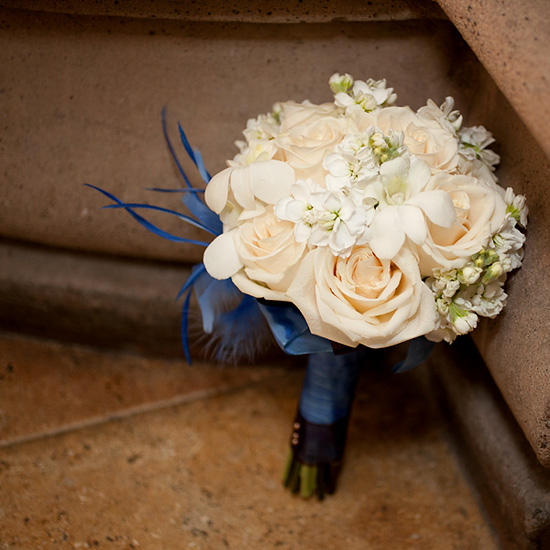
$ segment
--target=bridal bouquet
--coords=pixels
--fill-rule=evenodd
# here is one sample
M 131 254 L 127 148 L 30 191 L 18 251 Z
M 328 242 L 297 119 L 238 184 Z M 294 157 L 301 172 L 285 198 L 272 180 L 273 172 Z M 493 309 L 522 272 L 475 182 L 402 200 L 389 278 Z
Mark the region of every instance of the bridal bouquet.
M 248 121 L 243 141 L 237 142 L 240 152 L 206 185 L 205 202 L 223 221 L 223 232 L 206 249 L 203 262 L 209 274 L 216 279 L 230 278 L 243 293 L 263 300 L 293 303 L 303 315 L 311 333 L 346 346 L 386 347 L 423 336 L 432 341 L 451 341 L 475 328 L 479 317 L 495 317 L 505 305 L 504 281 L 508 272 L 521 266 L 525 236 L 517 229 L 527 224 L 525 198 L 499 186 L 493 170 L 500 157 L 487 147 L 495 140 L 483 126 L 462 128 L 462 118 L 450 97 L 439 107 L 431 101 L 416 112 L 406 106 L 395 106 L 396 96 L 383 80 L 356 81 L 349 75 L 334 74 L 329 81 L 335 101 L 318 105 L 308 101 L 276 103 L 272 112 Z
M 146 228 L 167 239 L 206 247 L 202 264 L 196 265 L 183 287 L 182 341 L 188 361 L 187 322 L 191 292 L 195 291 L 205 333 L 211 334 L 218 358 L 233 360 L 260 346 L 259 329 L 268 325 L 280 346 L 289 354 L 308 354 L 308 365 L 291 438 L 291 447 L 283 484 L 304 497 L 333 491 L 344 448 L 347 427 L 358 371 L 370 358 L 368 348 L 383 348 L 410 341 L 407 358 L 393 370 L 402 371 L 420 363 L 429 353 L 433 341 L 449 341 L 476 328 L 479 317 L 496 317 L 505 305 L 506 295 L 503 286 L 508 272 L 521 266 L 527 213 L 525 198 L 499 186 L 493 170 L 500 158 L 488 147 L 495 141 L 483 126 L 462 127 L 462 117 L 449 96 L 440 107 L 430 100 L 417 111 L 395 105 L 396 96 L 383 80 L 356 81 L 349 75 L 334 74 L 330 79 L 334 100 L 317 106 L 309 101 L 276 103 L 272 112 L 248 121 L 237 155 L 223 171 L 210 178 L 199 152 L 193 149 L 179 125 L 181 142 L 207 185 L 205 191 L 192 187 L 169 139 L 163 112 L 163 127 L 168 146 L 186 186 L 168 191 L 180 193 L 191 216 L 146 204 L 125 203 L 102 189 L 97 189 L 114 201 L 110 208 L 123 208 Z M 138 215 L 137 209 L 153 209 L 173 215 L 216 236 L 212 242 L 197 241 L 169 234 Z

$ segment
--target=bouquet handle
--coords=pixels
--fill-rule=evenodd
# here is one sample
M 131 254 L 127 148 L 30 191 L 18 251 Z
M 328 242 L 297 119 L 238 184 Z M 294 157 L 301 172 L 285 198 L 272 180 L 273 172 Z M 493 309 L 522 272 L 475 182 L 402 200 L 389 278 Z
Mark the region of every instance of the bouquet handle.
M 315 494 L 321 499 L 334 492 L 343 457 L 351 408 L 360 368 L 364 358 L 364 348 L 340 355 L 330 352 L 309 354 L 305 378 L 291 438 L 291 446 L 283 478 L 283 484 L 293 492 L 298 493 L 304 498 L 309 498 Z

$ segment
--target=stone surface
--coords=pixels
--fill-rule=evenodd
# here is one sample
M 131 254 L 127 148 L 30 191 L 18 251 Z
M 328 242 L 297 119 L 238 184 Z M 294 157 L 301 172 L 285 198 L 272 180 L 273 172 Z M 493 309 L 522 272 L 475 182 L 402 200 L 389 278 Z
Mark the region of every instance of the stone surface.
M 241 0 L 232 3 L 209 0 L 200 2 L 176 2 L 172 0 L 126 0 L 122 2 L 115 2 L 107 0 L 71 0 L 42 2 L 38 0 L 1 0 L 0 4 L 6 7 L 71 14 L 185 20 L 230 21 L 269 23 L 285 23 L 308 22 L 408 20 L 426 18 L 445 18 L 444 13 L 430 2 L 417 2 L 413 0 L 394 0 L 390 3 L 383 0 L 374 0 L 366 2 L 358 2 L 354 0 L 333 0 L 329 3 L 317 0 L 305 0 L 291 1 L 277 4 L 268 0 Z
M 151 353 L 183 357 L 180 330 L 182 301 L 176 302 L 177 293 L 190 273 L 189 267 L 184 265 L 156 263 L 105 256 L 98 256 L 75 253 L 66 250 L 0 241 L 0 329 L 21 333 L 100 346 L 138 350 L 147 350 Z M 192 333 L 200 322 L 193 313 Z
M 174 363 L 136 363 L 118 355 L 96 355 L 74 348 L 4 341 L 3 357 L 13 348 L 22 356 L 18 363 L 33 372 L 32 363 L 41 362 L 34 374 L 60 369 L 61 373 L 80 369 L 79 380 L 105 377 L 107 364 L 122 376 L 121 387 L 148 386 L 153 368 L 162 388 L 156 395 L 159 408 L 109 420 L 108 413 L 119 410 L 107 387 L 102 401 L 106 422 L 35 440 L 0 448 L 0 549 L 79 548 L 218 549 L 341 548 L 352 550 L 386 550 L 390 548 L 420 548 L 428 550 L 493 550 L 497 547 L 440 433 L 440 418 L 431 410 L 416 372 L 393 377 L 386 369 L 367 368 L 361 380 L 350 428 L 346 459 L 337 493 L 322 502 L 301 500 L 282 490 L 280 478 L 302 375 L 301 370 L 271 373 L 247 388 L 235 386 L 234 391 L 171 404 L 165 399 L 175 393 L 169 386 L 186 384 L 188 370 L 174 371 Z M 54 407 L 42 408 L 48 396 L 24 392 L 29 380 L 18 375 L 19 367 L 12 372 L 11 388 L 1 405 L 24 401 L 39 430 Z M 63 385 L 64 398 L 54 402 L 58 407 L 78 413 L 89 398 L 86 385 L 74 380 Z M 204 375 L 203 383 L 219 386 L 211 370 L 196 369 L 196 376 Z
M 478 491 L 492 523 L 499 534 L 503 550 L 547 550 L 550 546 L 550 472 L 537 461 L 524 435 L 507 407 L 475 348 L 468 338 L 461 338 L 451 347 L 439 345 L 429 361 L 429 368 L 432 378 L 432 395 L 437 396 L 443 418 L 448 421 L 455 445 Z
M 468 124 L 480 121 L 494 132 L 502 162 L 497 174 L 503 187 L 512 186 L 516 193 L 526 195 L 530 211 L 523 267 L 509 278 L 506 288 L 509 295 L 506 308 L 496 320 L 485 320 L 473 333 L 474 339 L 497 384 L 542 464 L 550 468 L 550 332 L 550 295 L 547 278 L 540 275 L 547 272 L 550 262 L 550 191 L 546 183 L 550 177 L 550 161 L 526 127 L 500 92 L 488 74 L 481 70 L 476 84 L 479 91 L 479 101 L 473 101 L 467 116 Z
M 212 395 L 239 390 L 267 378 L 273 378 L 285 372 L 283 367 L 260 365 L 252 367 L 222 367 L 197 361 L 190 367 L 183 359 L 165 360 L 127 354 L 105 354 L 98 350 L 53 342 L 45 342 L 2 334 L 0 341 L 0 447 L 44 436 L 78 429 L 116 418 L 122 418 L 138 413 L 202 399 Z M 289 362 L 284 355 L 280 364 L 289 366 Z
M 235 22 L 217 23 L 55 14 L 0 8 L 0 60 L 3 75 L 1 93 L 4 108 L 1 142 L 3 187 L 0 236 L 60 247 L 143 258 L 197 261 L 203 252 L 200 247 L 169 243 L 143 229 L 125 212 L 99 210 L 111 201 L 81 184 L 87 182 L 105 188 L 127 202 L 147 202 L 178 209 L 178 197 L 145 191 L 145 187 L 177 188 L 182 185 L 163 138 L 160 121 L 161 107 L 168 106 L 169 133 L 177 143 L 177 120 L 181 122 L 194 146 L 201 150 L 210 172 L 218 172 L 237 151 L 233 141 L 239 138 L 248 118 L 270 110 L 274 101 L 291 99 L 321 102 L 333 99 L 326 81 L 336 71 L 349 72 L 360 77 L 387 78 L 396 89 L 400 102 L 419 108 L 429 96 L 440 102 L 449 93 L 461 97 L 465 86 L 449 77 L 449 69 L 459 52 L 460 37 L 449 21 L 335 22 L 330 24 L 262 25 Z M 147 214 L 153 221 L 175 234 L 210 240 L 175 217 Z M 196 173 L 187 162 L 186 168 L 198 184 Z
M 550 117 L 550 97 L 548 93 L 550 69 L 550 12 L 546 0 L 471 0 L 464 2 L 453 0 L 437 0 L 440 5 L 471 47 L 537 140 L 546 155 L 550 155 L 550 129 L 547 123 Z

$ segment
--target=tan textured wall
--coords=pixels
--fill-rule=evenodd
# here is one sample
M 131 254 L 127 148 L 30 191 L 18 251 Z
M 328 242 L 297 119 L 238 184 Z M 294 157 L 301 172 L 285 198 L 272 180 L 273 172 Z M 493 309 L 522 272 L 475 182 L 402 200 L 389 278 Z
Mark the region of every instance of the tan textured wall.
M 512 186 L 516 192 L 527 196 L 530 213 L 523 267 L 509 278 L 506 289 L 509 295 L 506 309 L 496 320 L 484 322 L 473 334 L 475 342 L 508 404 L 543 464 L 550 468 L 550 297 L 548 272 L 550 264 L 550 189 L 547 184 L 550 179 L 550 161 L 487 74 L 480 82 L 482 98 L 474 107 L 475 118 L 483 117 L 499 141 L 499 151 L 502 157 L 499 175 L 503 187 Z
M 142 229 L 126 213 L 98 210 L 107 201 L 81 184 L 85 181 L 108 189 L 126 201 L 148 201 L 174 207 L 179 204 L 175 196 L 165 197 L 145 191 L 146 186 L 178 187 L 180 181 L 163 140 L 159 119 L 162 106 L 168 105 L 170 128 L 176 140 L 175 121 L 180 120 L 194 144 L 200 148 L 212 173 L 224 167 L 224 161 L 236 153 L 234 145 L 248 118 L 271 109 L 273 101 L 291 99 L 331 100 L 327 80 L 334 71 L 347 71 L 360 77 L 386 77 L 397 89 L 401 102 L 420 106 L 428 95 L 439 101 L 448 93 L 456 92 L 449 80 L 456 30 L 446 21 L 273 25 L 208 23 L 59 15 L 4 10 L 0 35 L 0 60 L 3 76 L 3 184 L 0 235 L 54 246 L 143 257 L 198 260 L 201 250 L 165 242 Z M 177 220 L 162 218 L 163 228 L 181 234 L 194 234 Z

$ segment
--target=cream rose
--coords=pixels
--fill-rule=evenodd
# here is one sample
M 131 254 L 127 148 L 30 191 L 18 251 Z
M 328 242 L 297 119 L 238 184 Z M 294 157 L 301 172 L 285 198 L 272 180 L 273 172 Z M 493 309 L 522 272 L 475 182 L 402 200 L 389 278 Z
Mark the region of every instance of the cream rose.
M 380 260 L 367 245 L 355 247 L 348 258 L 335 257 L 326 249 L 318 248 L 309 252 L 304 258 L 286 296 L 300 309 L 313 333 L 354 348 L 359 344 L 374 348 L 380 348 L 400 343 L 432 331 L 435 326 L 435 307 L 432 293 L 421 280 L 415 258 L 409 250 L 404 249 L 391 260 Z
M 285 300 L 284 292 L 288 287 L 298 264 L 303 255 L 306 244 L 296 242 L 294 235 L 294 223 L 287 221 L 281 221 L 273 214 L 273 207 L 269 205 L 264 213 L 241 223 L 231 230 L 217 237 L 206 250 L 204 256 L 204 264 L 210 275 L 219 279 L 231 277 L 236 286 L 243 292 L 258 298 L 264 298 L 272 300 Z
M 442 126 L 434 119 L 420 117 L 408 107 L 388 107 L 379 112 L 377 122 L 378 127 L 387 135 L 391 130 L 404 132 L 404 143 L 412 154 L 428 163 L 433 172 L 454 170 L 458 163 L 458 141 L 454 134 Z
M 418 250 L 420 271 L 423 276 L 431 276 L 433 268 L 438 268 L 444 271 L 464 266 L 471 256 L 487 245 L 490 238 L 501 226 L 506 214 L 506 204 L 500 193 L 491 186 L 481 182 L 474 177 L 462 175 L 450 175 L 441 173 L 432 177 L 425 190 L 443 190 L 449 194 L 454 204 L 457 218 L 451 227 L 447 228 L 428 222 L 428 235 L 425 242 Z
M 303 104 L 290 103 L 284 104 L 281 116 L 282 121 L 280 134 L 273 140 L 279 151 L 272 158 L 286 162 L 295 169 L 297 179 L 313 178 L 322 183 L 326 173 L 321 164 L 326 154 L 333 151 L 336 145 L 342 141 L 346 131 L 346 120 L 338 115 L 340 110 L 333 104 L 313 105 L 308 102 Z
M 303 127 L 309 125 L 327 117 L 336 117 L 343 112 L 333 103 L 325 103 L 316 105 L 307 100 L 300 103 L 289 101 L 278 104 L 280 108 L 279 115 L 281 122 L 279 133 L 286 133 L 297 127 Z

